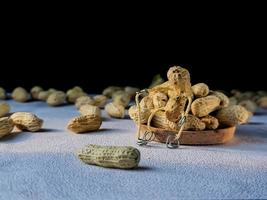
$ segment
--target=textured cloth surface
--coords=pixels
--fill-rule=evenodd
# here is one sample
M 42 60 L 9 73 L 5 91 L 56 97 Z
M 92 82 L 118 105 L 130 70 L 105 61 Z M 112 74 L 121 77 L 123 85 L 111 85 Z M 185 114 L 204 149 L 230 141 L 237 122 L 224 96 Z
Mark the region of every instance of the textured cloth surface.
M 226 145 L 206 146 L 181 146 L 181 149 L 167 149 L 164 144 L 156 144 L 146 147 L 140 147 L 135 144 L 134 136 L 136 129 L 135 124 L 129 119 L 110 119 L 103 110 L 104 120 L 100 131 L 86 134 L 75 134 L 68 131 L 66 126 L 70 118 L 79 115 L 74 106 L 50 107 L 42 102 L 19 103 L 9 100 L 13 111 L 29 111 L 34 113 L 44 120 L 44 127 L 43 132 L 34 133 L 24 132 L 6 137 L 0 140 L 0 200 L 17 199 L 32 199 L 36 200 L 67 199 L 176 199 L 267 199 L 267 113 L 261 110 L 252 120 L 251 124 L 239 126 L 234 139 Z M 138 148 L 141 153 L 140 168 L 133 170 L 108 169 L 85 164 L 75 157 L 74 153 L 87 144 L 114 145 L 130 145 Z

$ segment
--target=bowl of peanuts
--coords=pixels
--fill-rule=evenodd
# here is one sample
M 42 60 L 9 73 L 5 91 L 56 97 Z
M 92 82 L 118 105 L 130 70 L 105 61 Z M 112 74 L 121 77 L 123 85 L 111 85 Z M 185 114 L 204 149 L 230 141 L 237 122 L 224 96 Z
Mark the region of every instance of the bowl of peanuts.
M 230 141 L 234 136 L 237 125 L 247 123 L 252 115 L 247 109 L 240 105 L 232 105 L 227 97 L 223 92 L 215 90 L 211 90 L 207 84 L 203 83 L 191 84 L 189 71 L 179 66 L 174 66 L 169 69 L 167 73 L 168 80 L 161 84 L 148 89 L 142 90 L 136 94 L 136 104 L 129 108 L 129 116 L 137 124 L 137 132 L 136 137 L 139 144 L 145 144 L 150 141 L 163 142 L 167 144 L 176 140 L 181 144 L 196 145 L 200 145 L 221 144 Z

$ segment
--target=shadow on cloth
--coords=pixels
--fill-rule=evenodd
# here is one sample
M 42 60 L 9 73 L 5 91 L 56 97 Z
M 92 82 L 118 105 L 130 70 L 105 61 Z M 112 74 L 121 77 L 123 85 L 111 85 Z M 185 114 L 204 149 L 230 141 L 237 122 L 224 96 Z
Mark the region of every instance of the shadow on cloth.
M 27 132 L 19 131 L 15 130 L 17 131 L 13 131 L 10 135 L 8 135 L 2 138 L 1 139 L 0 143 L 19 143 L 26 140 L 32 136 L 33 135 Z

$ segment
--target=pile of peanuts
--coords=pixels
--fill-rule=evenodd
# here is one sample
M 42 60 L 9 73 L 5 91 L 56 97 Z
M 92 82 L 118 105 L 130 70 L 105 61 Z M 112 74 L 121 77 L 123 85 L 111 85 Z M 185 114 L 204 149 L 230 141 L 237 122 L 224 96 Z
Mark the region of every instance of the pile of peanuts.
M 62 91 L 52 88 L 45 90 L 39 86 L 35 86 L 28 93 L 26 89 L 18 87 L 13 90 L 11 94 L 11 98 L 18 102 L 28 102 L 31 100 L 36 100 L 45 101 L 48 105 L 53 106 L 60 106 L 68 104 L 74 104 L 80 114 L 79 116 L 75 117 L 68 122 L 67 128 L 73 132 L 78 133 L 83 133 L 98 130 L 102 123 L 101 108 L 105 108 L 106 111 L 110 117 L 119 118 L 124 118 L 125 116 L 126 109 L 131 99 L 139 89 L 134 87 L 126 86 L 128 87 L 122 87 L 112 86 L 105 88 L 102 95 L 96 95 L 92 97 L 87 94 L 81 87 L 76 86 L 68 90 L 66 93 Z M 7 116 L 10 111 L 10 107 L 7 102 L 0 102 L 0 117 L 5 117 L 5 124 L 7 119 L 10 121 L 11 117 L 6 117 Z M 0 87 L 0 100 L 8 99 L 7 93 L 4 89 Z M 3 131 L 3 136 L 11 133 L 11 131 Z M 111 98 L 111 102 L 109 102 L 109 98 Z
M 183 130 L 191 130 L 195 131 L 208 130 L 213 130 L 221 128 L 230 127 L 240 124 L 247 123 L 252 115 L 253 114 L 244 107 L 240 105 L 231 105 L 228 97 L 220 91 L 213 91 L 204 83 L 199 83 L 192 86 L 189 81 L 191 89 L 190 95 L 193 100 L 187 117 L 185 123 Z M 164 87 L 170 88 L 170 80 L 162 84 L 162 87 L 155 88 L 149 95 L 144 97 L 140 102 L 140 115 L 139 113 L 137 105 L 130 106 L 129 115 L 137 125 L 140 119 L 140 124 L 148 125 L 149 118 L 151 121 L 151 126 L 158 128 L 162 128 L 168 130 L 174 130 L 178 131 L 180 127 L 179 127 L 178 123 L 186 107 L 186 96 L 181 96 L 177 98 L 172 97 L 170 91 L 161 89 Z M 176 70 L 175 68 L 169 70 Z M 152 115 L 154 117 L 150 119 Z
M 231 106 L 232 105 L 240 105 L 244 107 L 248 110 L 254 114 L 258 107 L 267 109 L 267 91 L 259 91 L 255 92 L 251 91 L 242 92 L 238 90 L 232 90 L 231 92 L 232 96 L 229 98 Z
M 130 102 L 131 98 L 135 96 L 135 93 L 140 89 L 128 86 L 124 87 L 110 86 L 103 91 L 102 95 L 97 95 L 92 98 L 87 95 L 83 95 L 79 97 L 75 100 L 75 106 L 79 111 L 81 115 L 74 118 L 69 121 L 68 125 L 68 129 L 76 133 L 83 133 L 91 131 L 95 131 L 99 129 L 102 123 L 101 112 L 101 108 L 104 108 L 107 113 L 110 117 L 123 119 L 125 116 L 125 110 Z M 112 102 L 108 102 L 110 97 Z

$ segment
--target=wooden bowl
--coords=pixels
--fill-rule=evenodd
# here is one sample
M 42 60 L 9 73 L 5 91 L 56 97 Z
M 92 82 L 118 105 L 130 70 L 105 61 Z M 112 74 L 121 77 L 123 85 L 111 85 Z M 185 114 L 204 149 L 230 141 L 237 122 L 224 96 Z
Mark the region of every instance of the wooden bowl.
M 215 130 L 195 131 L 183 131 L 181 136 L 179 140 L 180 144 L 189 145 L 207 145 L 220 144 L 225 143 L 229 141 L 233 138 L 235 133 L 236 127 L 234 126 L 235 127 L 231 127 L 220 129 Z M 165 143 L 167 138 L 171 133 L 173 135 L 177 133 L 173 131 L 160 128 L 151 127 L 151 129 L 154 133 L 156 137 L 153 137 L 153 141 Z M 147 127 L 147 125 L 141 125 L 141 137 L 143 136 L 145 132 L 149 131 Z

